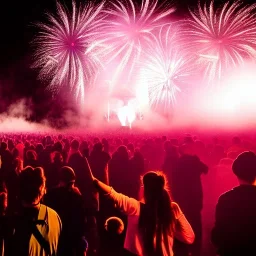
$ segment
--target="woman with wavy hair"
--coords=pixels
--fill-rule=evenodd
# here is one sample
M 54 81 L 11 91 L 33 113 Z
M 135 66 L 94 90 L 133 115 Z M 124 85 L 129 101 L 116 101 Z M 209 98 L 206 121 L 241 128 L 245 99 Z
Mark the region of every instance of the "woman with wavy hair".
M 177 203 L 173 202 L 172 201 L 168 191 L 165 176 L 160 172 L 147 172 L 142 178 L 142 183 L 143 197 L 141 201 L 131 198 L 117 192 L 111 187 L 94 178 L 92 173 L 91 177 L 97 188 L 114 201 L 119 208 L 128 216 L 128 224 L 124 248 L 134 254 L 140 256 L 173 256 L 173 252 L 172 248 L 174 238 L 191 245 L 194 242 L 195 236 L 193 231 L 189 223 L 185 217 Z

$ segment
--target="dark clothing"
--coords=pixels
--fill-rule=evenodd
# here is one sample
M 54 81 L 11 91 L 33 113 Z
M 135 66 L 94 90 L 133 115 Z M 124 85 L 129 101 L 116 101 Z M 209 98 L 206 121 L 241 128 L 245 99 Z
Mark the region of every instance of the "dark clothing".
M 11 153 L 8 149 L 4 150 L 1 150 L 0 152 L 2 164 L 1 167 L 1 178 L 5 180 L 7 175 L 8 175 L 9 172 L 12 167 L 13 157 Z
M 62 232 L 59 247 L 60 255 L 77 255 L 75 256 L 82 255 L 82 249 L 80 245 L 83 237 L 85 234 L 85 225 L 86 215 L 84 202 L 81 194 L 78 189 L 62 187 L 58 187 L 48 191 L 44 199 L 44 203 L 56 211 L 59 215 L 62 221 Z
M 99 208 L 98 192 L 94 187 L 90 177 L 89 167 L 87 163 L 86 158 L 83 157 L 79 151 L 78 151 L 70 155 L 68 162 L 68 165 L 75 171 L 76 177 L 76 184 L 82 194 L 85 203 L 87 208 L 86 209 L 88 213 L 87 218 L 87 233 L 90 236 L 87 236 L 88 242 L 90 244 L 89 248 L 89 252 L 97 249 L 98 243 L 98 238 L 96 220 L 96 216 L 98 212 Z
M 208 172 L 208 168 L 197 156 L 189 155 L 182 155 L 178 161 L 176 169 L 172 172 L 172 190 L 174 199 L 180 206 L 192 227 L 195 233 L 195 242 L 191 245 L 184 245 L 189 251 L 191 256 L 200 256 L 201 247 L 202 239 L 202 226 L 201 211 L 203 207 L 203 192 L 201 180 L 201 175 Z M 179 253 L 179 249 L 176 250 L 174 255 L 184 255 Z M 181 250 L 183 251 L 183 247 Z
M 142 155 L 138 153 L 135 153 L 135 154 L 129 161 L 130 168 L 129 171 L 127 178 L 127 183 L 130 184 L 128 185 L 133 184 L 133 186 L 130 186 L 129 194 L 129 198 L 130 197 L 138 199 L 139 197 L 139 191 L 141 183 L 140 178 L 144 173 L 145 171 L 144 159 Z
M 107 184 L 108 184 L 108 174 L 107 165 L 110 159 L 111 159 L 109 154 L 103 151 L 97 151 L 93 150 L 89 158 L 89 162 L 94 175 L 97 179 Z
M 215 225 L 212 231 L 212 241 L 218 249 L 219 255 L 224 256 L 251 256 L 256 254 L 256 248 L 255 250 L 256 242 L 256 186 L 248 185 L 243 185 L 236 187 L 231 190 L 220 196 L 218 203 L 216 207 L 216 220 Z
M 81 192 L 84 199 L 85 203 L 89 210 L 90 209 L 91 209 L 93 214 L 97 211 L 98 211 L 98 194 L 91 181 L 90 176 L 89 168 L 86 161 L 86 158 L 83 157 L 79 151 L 72 154 L 71 155 L 68 161 L 68 166 L 70 166 L 74 171 L 76 175 L 76 184 L 79 189 Z
M 58 185 L 59 177 L 59 173 L 60 169 L 64 166 L 63 162 L 57 161 L 56 161 L 52 163 L 46 168 L 45 167 L 46 184 L 47 188 L 50 189 L 51 189 L 57 186 Z
M 124 194 L 129 195 L 131 185 L 127 181 L 129 178 L 130 163 L 129 162 L 128 154 L 124 156 L 118 152 L 115 152 L 112 157 L 112 158 L 109 163 L 109 177 L 110 185 L 114 187 L 117 191 L 119 191 Z
M 99 252 L 99 256 L 137 256 L 135 255 L 123 248 L 123 241 L 122 235 L 114 234 L 105 230 L 102 235 L 103 235 L 104 239 L 103 238 L 104 243 L 102 243 Z
M 39 212 L 39 210 L 35 208 L 23 208 L 21 213 L 17 216 L 8 219 L 9 224 L 7 230 L 8 230 L 7 237 L 8 237 L 7 250 L 5 253 L 7 255 L 15 255 L 17 252 L 22 256 L 28 255 L 29 249 L 29 244 L 32 233 L 31 225 L 32 221 L 36 220 Z M 15 230 L 15 234 L 16 235 L 12 236 L 8 233 L 13 229 Z M 9 225 L 14 225 L 10 229 Z M 11 245 L 15 243 L 15 248 Z
M 39 161 L 38 161 L 34 159 L 27 159 L 25 168 L 26 166 L 30 166 L 34 168 L 39 167 L 40 167 L 40 165 Z
M 203 163 L 200 160 L 197 156 L 187 155 L 182 155 L 178 161 L 176 169 L 173 174 L 173 186 L 172 190 L 174 199 L 180 206 L 186 216 L 186 211 L 192 211 L 201 212 L 203 205 L 203 193 L 201 179 L 201 175 L 208 172 L 208 167 Z

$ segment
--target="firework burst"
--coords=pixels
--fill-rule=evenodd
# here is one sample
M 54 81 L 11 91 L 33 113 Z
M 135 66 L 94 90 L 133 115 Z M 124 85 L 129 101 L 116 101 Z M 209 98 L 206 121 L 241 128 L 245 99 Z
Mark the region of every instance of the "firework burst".
M 102 34 L 102 38 L 97 44 L 102 46 L 102 50 L 107 58 L 109 62 L 115 60 L 119 63 L 115 73 L 117 77 L 123 70 L 127 74 L 128 78 L 132 73 L 136 64 L 137 64 L 141 57 L 143 50 L 151 44 L 154 39 L 153 30 L 167 21 L 165 20 L 170 14 L 174 12 L 174 8 L 166 1 L 162 4 L 158 4 L 158 0 L 141 0 L 141 5 L 137 5 L 131 0 L 124 0 L 123 2 L 119 1 L 114 1 L 110 3 L 109 7 L 106 11 L 108 17 L 103 25 L 106 32 Z
M 97 56 L 93 50 L 92 45 L 98 34 L 101 26 L 101 22 L 104 17 L 100 14 L 103 8 L 103 3 L 97 6 L 93 6 L 90 2 L 85 6 L 78 8 L 73 1 L 72 7 L 72 11 L 70 14 L 61 4 L 57 3 L 57 15 L 48 14 L 48 24 L 39 24 L 40 34 L 36 40 L 37 50 L 35 54 L 35 67 L 40 67 L 40 78 L 45 79 L 49 81 L 49 88 L 54 92 L 58 92 L 62 87 L 72 92 L 78 101 L 83 104 L 85 93 L 85 89 L 91 79 L 95 73 L 96 68 L 100 63 Z
M 187 79 L 191 74 L 192 70 L 191 59 L 187 54 L 180 49 L 180 41 L 176 31 L 178 31 L 171 26 L 163 26 L 160 30 L 156 45 L 149 51 L 147 55 L 143 72 L 144 79 L 147 79 L 149 98 L 149 103 L 152 109 L 161 109 L 161 112 L 167 113 L 171 111 L 176 101 L 176 97 L 177 93 L 181 92 L 183 86 L 187 83 Z
M 242 5 L 241 2 L 225 3 L 223 7 L 215 9 L 214 6 L 214 1 L 211 1 L 210 5 L 205 4 L 202 8 L 199 3 L 197 13 L 190 12 L 192 18 L 188 21 L 189 28 L 185 33 L 193 52 L 195 51 L 200 64 L 205 70 L 205 76 L 211 82 L 222 77 L 223 73 L 229 68 L 243 64 L 245 60 L 255 58 L 256 54 L 256 11 L 256 5 L 246 6 Z

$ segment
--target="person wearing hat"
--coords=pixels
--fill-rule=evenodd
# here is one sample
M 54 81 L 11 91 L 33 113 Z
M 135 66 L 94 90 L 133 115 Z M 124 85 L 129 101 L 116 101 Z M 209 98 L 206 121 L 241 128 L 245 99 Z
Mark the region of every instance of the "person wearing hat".
M 75 185 L 76 177 L 74 170 L 71 167 L 65 166 L 60 169 L 58 174 L 59 182 L 57 187 L 52 189 L 48 191 L 44 198 L 44 203 L 55 210 L 59 215 L 62 221 L 63 226 L 63 230 L 61 238 L 59 247 L 60 255 L 79 256 L 84 256 L 87 249 L 88 248 L 83 245 L 88 244 L 84 242 L 86 213 L 83 198 L 79 190 Z
M 256 255 L 256 176 L 256 155 L 252 152 L 248 151 L 240 154 L 233 162 L 232 169 L 238 180 L 239 186 L 234 188 L 220 196 L 216 207 L 215 224 L 212 233 L 212 241 L 216 248 L 218 255 L 223 256 L 242 256 L 240 255 L 247 256 Z

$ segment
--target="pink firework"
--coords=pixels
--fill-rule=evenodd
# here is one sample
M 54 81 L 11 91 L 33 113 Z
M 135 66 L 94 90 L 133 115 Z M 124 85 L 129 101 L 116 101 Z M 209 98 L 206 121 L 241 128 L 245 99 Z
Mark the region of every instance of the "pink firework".
M 58 92 L 60 88 L 64 88 L 72 92 L 78 101 L 82 104 L 84 99 L 85 90 L 94 74 L 96 69 L 101 64 L 92 48 L 92 44 L 97 38 L 103 17 L 101 13 L 103 7 L 103 3 L 97 6 L 95 6 L 90 3 L 83 7 L 77 8 L 74 1 L 72 7 L 72 12 L 70 13 L 59 3 L 57 3 L 57 15 L 48 14 L 48 24 L 38 24 L 41 30 L 38 37 L 35 41 L 37 46 L 37 50 L 35 56 L 35 67 L 40 67 L 40 78 L 48 80 L 52 91 Z
M 108 63 L 114 61 L 118 62 L 118 66 L 114 75 L 117 76 L 124 71 L 127 75 L 126 79 L 128 79 L 132 73 L 136 64 L 137 64 L 141 57 L 143 50 L 154 42 L 154 29 L 166 23 L 166 19 L 175 9 L 166 0 L 161 4 L 159 4 L 158 0 L 142 0 L 141 5 L 136 5 L 134 1 L 130 0 L 119 1 L 115 0 L 109 4 L 109 8 L 105 12 L 109 15 L 103 24 L 105 32 L 102 34 L 102 38 L 98 43 L 102 48 Z
M 143 77 L 148 85 L 149 103 L 152 109 L 159 110 L 163 113 L 167 113 L 171 111 L 173 106 L 175 103 L 177 94 L 181 92 L 188 84 L 188 80 L 190 79 L 193 72 L 192 67 L 191 58 L 180 46 L 182 45 L 178 36 L 178 28 L 174 28 L 174 26 L 168 25 L 169 26 L 164 26 L 160 29 L 157 42 L 148 53 L 144 62 L 143 73 Z
M 211 82 L 221 78 L 224 72 L 235 66 L 242 65 L 246 59 L 250 59 L 255 58 L 256 54 L 256 5 L 246 6 L 242 5 L 241 2 L 225 3 L 223 7 L 215 9 L 214 6 L 214 0 L 209 4 L 211 5 L 204 4 L 203 8 L 199 3 L 197 13 L 190 12 L 192 17 L 189 21 L 189 26 L 187 31 L 184 31 L 192 51 L 196 54 L 200 64 L 204 69 L 206 78 Z

